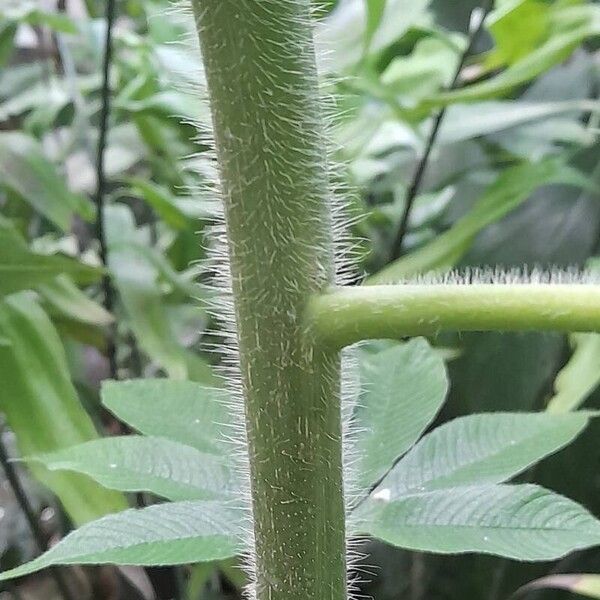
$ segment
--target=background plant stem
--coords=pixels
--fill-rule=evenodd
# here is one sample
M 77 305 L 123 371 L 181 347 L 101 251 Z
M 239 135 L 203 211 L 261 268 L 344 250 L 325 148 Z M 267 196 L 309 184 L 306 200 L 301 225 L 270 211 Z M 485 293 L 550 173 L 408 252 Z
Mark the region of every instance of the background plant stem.
M 301 319 L 309 297 L 331 285 L 334 276 L 329 180 L 308 0 L 194 0 L 194 4 L 212 110 L 216 147 L 225 212 L 250 466 L 257 600 L 343 600 L 346 596 L 345 535 L 342 472 L 339 352 L 320 349 Z
M 96 162 L 96 185 L 95 202 L 97 212 L 95 226 L 95 235 L 99 245 L 100 258 L 103 265 L 107 266 L 107 245 L 104 224 L 104 208 L 106 188 L 105 159 L 111 104 L 110 71 L 113 50 L 112 35 L 116 14 L 116 0 L 107 0 L 106 7 L 106 28 L 102 74 L 103 80 L 101 94 L 101 108 L 99 126 Z M 116 325 L 110 325 L 107 340 L 107 353 L 111 378 L 116 379 L 118 375 L 116 352 Z M 102 279 L 102 286 L 104 298 L 104 307 L 109 313 L 113 312 L 115 301 L 115 292 L 108 272 Z
M 447 107 L 443 107 L 435 118 L 422 155 L 417 165 L 411 182 L 407 190 L 403 212 L 399 224 L 391 249 L 389 263 L 401 257 L 403 244 L 407 231 L 411 211 L 425 175 L 434 145 L 447 111 Z M 482 11 L 478 22 L 471 27 L 466 47 L 460 57 L 451 82 L 447 89 L 451 90 L 456 88 L 463 68 L 467 60 L 472 53 L 482 30 L 486 18 L 494 6 L 494 0 L 488 0 Z
M 34 510 L 31 505 L 15 469 L 11 462 L 2 437 L 5 428 L 0 427 L 0 463 L 4 471 L 6 478 L 25 517 L 36 544 L 40 552 L 45 552 L 48 548 L 47 541 Z M 50 574 L 54 580 L 61 596 L 66 600 L 75 600 L 73 595 L 63 574 L 56 566 L 49 569 Z

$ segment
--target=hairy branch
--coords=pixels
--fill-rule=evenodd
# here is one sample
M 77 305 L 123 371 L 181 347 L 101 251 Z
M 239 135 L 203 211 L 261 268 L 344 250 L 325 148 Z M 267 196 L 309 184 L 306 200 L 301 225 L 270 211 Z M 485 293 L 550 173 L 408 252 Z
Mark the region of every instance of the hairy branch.
M 460 331 L 526 331 L 531 330 L 600 332 L 600 286 L 589 284 L 546 284 L 542 283 L 506 284 L 475 284 L 468 285 L 428 284 L 389 285 L 349 288 L 337 288 L 326 294 L 314 297 L 308 308 L 308 320 L 321 340 L 339 349 L 365 339 L 396 339 L 408 336 L 433 335 L 445 330 Z

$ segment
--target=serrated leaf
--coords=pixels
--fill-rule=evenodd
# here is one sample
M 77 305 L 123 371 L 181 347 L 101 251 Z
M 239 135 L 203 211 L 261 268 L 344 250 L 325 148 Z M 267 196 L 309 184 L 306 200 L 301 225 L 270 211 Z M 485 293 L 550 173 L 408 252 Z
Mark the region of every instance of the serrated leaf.
M 363 387 L 365 391 L 358 410 L 356 426 L 359 433 L 356 439 L 356 450 L 359 457 L 359 483 L 363 486 L 369 486 L 388 471 L 396 459 L 409 449 L 421 435 L 434 418 L 443 404 L 448 388 L 448 382 L 443 360 L 424 339 L 415 339 L 406 344 L 396 346 L 365 358 L 361 367 Z
M 155 565 L 169 565 L 209 561 L 233 557 L 242 547 L 240 540 L 242 513 L 240 509 L 213 502 L 196 501 L 160 504 L 141 509 L 133 509 L 105 517 L 81 527 L 67 536 L 43 555 L 29 563 L 0 574 L 0 581 L 28 574 L 53 565 L 66 564 L 117 564 L 146 566 Z
M 542 561 L 559 558 L 573 551 L 600 544 L 600 522 L 582 507 L 573 501 L 535 485 L 492 485 L 441 490 L 410 496 L 391 502 L 370 500 L 361 510 L 363 521 L 359 527 L 360 531 L 402 548 L 440 553 L 456 553 L 475 552 L 502 556 L 519 560 Z
M 28 455 L 49 452 L 98 438 L 91 420 L 81 405 L 71 381 L 64 349 L 52 322 L 34 299 L 33 294 L 21 293 L 6 297 L 0 303 L 0 337 L 8 340 L 9 344 L 0 344 L 0 408 L 17 437 L 17 444 L 22 454 Z M 127 505 L 122 495 L 105 489 L 85 477 L 72 473 L 50 473 L 39 465 L 32 469 L 35 476 L 56 494 L 74 522 L 80 524 L 108 513 L 123 510 Z
M 120 419 L 146 435 L 163 437 L 192 447 L 204 452 L 222 456 L 227 445 L 223 441 L 223 433 L 231 419 L 225 404 L 228 398 L 228 393 L 221 389 L 207 387 L 194 382 L 162 379 L 147 379 L 118 382 L 104 381 L 102 388 L 102 403 Z
M 373 493 L 373 498 L 384 497 L 392 500 L 411 494 L 458 487 L 501 483 L 523 471 L 543 458 L 567 445 L 584 429 L 589 419 L 586 415 L 578 413 L 563 415 L 512 413 L 494 413 L 473 415 L 456 419 L 437 428 L 422 439 L 394 468 Z
M 65 470 L 83 473 L 108 488 L 123 491 L 147 491 L 171 500 L 216 500 L 234 496 L 238 487 L 225 458 L 201 452 L 191 447 L 162 438 L 146 436 L 123 436 L 95 440 L 51 453 L 30 457 L 29 461 L 39 462 L 52 471 Z

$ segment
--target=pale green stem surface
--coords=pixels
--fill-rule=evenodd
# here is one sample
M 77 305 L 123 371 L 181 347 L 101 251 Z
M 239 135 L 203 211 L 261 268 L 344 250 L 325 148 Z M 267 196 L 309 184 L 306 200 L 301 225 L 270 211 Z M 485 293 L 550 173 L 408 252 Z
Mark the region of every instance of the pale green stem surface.
M 255 544 L 256 590 L 257 600 L 343 600 L 346 596 L 345 540 L 340 403 L 340 360 L 338 351 L 319 348 L 302 320 L 309 299 L 330 286 L 334 276 L 329 199 L 329 180 L 309 12 L 310 0 L 191 0 L 197 22 L 210 99 L 225 215 L 247 431 Z
M 334 289 L 327 293 L 313 298 L 307 311 L 307 317 L 322 341 L 333 348 L 341 348 L 365 339 L 399 338 L 420 335 L 434 335 L 442 331 L 521 331 L 536 330 L 568 332 L 600 332 L 600 285 L 570 284 L 472 284 L 468 285 L 420 284 L 403 284 Z

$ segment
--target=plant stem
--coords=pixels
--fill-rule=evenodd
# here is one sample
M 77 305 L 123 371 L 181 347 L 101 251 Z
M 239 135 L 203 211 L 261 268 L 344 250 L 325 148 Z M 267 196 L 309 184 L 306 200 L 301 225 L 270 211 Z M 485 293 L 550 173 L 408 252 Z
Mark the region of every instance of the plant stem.
M 106 187 L 105 160 L 105 154 L 107 142 L 108 126 L 111 105 L 110 74 L 113 47 L 112 40 L 112 33 L 116 14 L 116 0 L 107 0 L 106 9 L 106 32 L 104 45 L 103 72 L 103 80 L 101 94 L 101 107 L 96 162 L 96 174 L 97 178 L 95 200 L 97 212 L 95 226 L 95 234 L 100 247 L 100 258 L 103 265 L 107 266 L 107 244 L 104 226 L 104 207 Z M 111 378 L 116 379 L 118 374 L 116 352 L 116 325 L 109 325 L 107 340 L 107 353 Z M 108 272 L 102 279 L 102 286 L 104 297 L 103 307 L 110 313 L 114 311 L 115 300 L 115 292 Z
M 302 317 L 310 297 L 331 285 L 334 275 L 329 179 L 309 11 L 310 0 L 193 0 L 212 110 L 214 131 L 225 212 L 248 446 L 255 545 L 256 593 L 257 600 L 343 600 L 346 596 L 345 535 L 342 472 L 339 353 L 317 346 Z
M 40 525 L 36 514 L 31 505 L 6 449 L 2 435 L 4 431 L 3 427 L 0 427 L 0 463 L 5 474 L 6 478 L 25 517 L 36 544 L 40 552 L 45 552 L 48 548 L 47 540 Z M 55 582 L 61 596 L 66 600 L 74 600 L 73 595 L 61 570 L 55 567 L 51 567 L 49 571 Z
M 531 330 L 600 332 L 600 286 L 581 284 L 472 284 L 468 285 L 411 284 L 405 285 L 375 286 L 337 289 L 313 299 L 307 312 L 308 319 L 323 341 L 335 348 L 341 348 L 364 339 L 397 338 L 420 335 L 434 335 L 444 330 L 463 331 L 522 331 Z
M 391 249 L 389 262 L 398 259 L 402 253 L 402 245 L 407 232 L 410 214 L 422 182 L 442 123 L 446 114 L 447 107 L 443 107 L 438 113 L 434 120 L 433 125 L 425 145 L 424 151 L 416 167 L 413 178 L 407 190 L 404 208 L 396 234 Z M 478 21 L 471 29 L 466 47 L 461 55 L 451 82 L 447 89 L 449 91 L 455 89 L 467 59 L 472 53 L 483 27 L 486 17 L 493 8 L 494 0 L 488 0 Z

